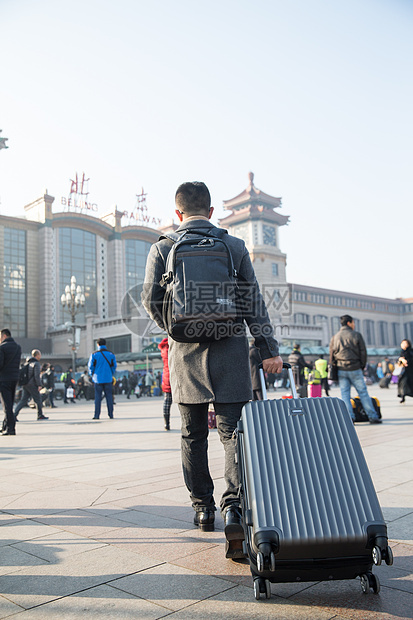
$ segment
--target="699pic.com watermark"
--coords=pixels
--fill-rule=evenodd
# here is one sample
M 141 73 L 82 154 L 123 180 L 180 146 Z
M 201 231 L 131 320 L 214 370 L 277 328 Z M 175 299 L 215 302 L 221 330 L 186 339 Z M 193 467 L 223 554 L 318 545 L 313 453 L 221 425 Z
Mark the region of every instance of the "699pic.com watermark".
M 262 319 L 266 318 L 267 311 L 276 333 L 281 326 L 280 321 L 292 314 L 292 306 L 289 286 L 285 285 L 262 284 L 260 296 L 257 289 L 244 284 L 235 289 L 226 287 L 224 291 L 217 283 L 191 282 L 186 295 L 174 302 L 178 308 L 177 312 L 178 316 L 181 308 L 188 321 L 187 327 L 196 341 L 196 336 L 214 337 L 213 330 L 218 330 L 217 339 L 234 336 L 245 336 L 244 320 L 248 323 L 251 332 L 266 331 L 262 335 L 269 335 L 268 330 L 272 328 L 267 322 L 263 325 Z M 133 333 L 142 338 L 163 334 L 162 329 L 148 314 L 143 306 L 141 296 L 144 289 L 144 283 L 140 282 L 129 289 L 123 299 L 121 311 L 125 326 Z M 160 323 L 162 321 L 162 301 L 158 306 Z
M 265 305 L 270 316 L 287 317 L 291 316 L 293 312 L 293 307 L 290 288 L 287 284 L 283 285 L 277 284 L 265 283 L 259 286 Z

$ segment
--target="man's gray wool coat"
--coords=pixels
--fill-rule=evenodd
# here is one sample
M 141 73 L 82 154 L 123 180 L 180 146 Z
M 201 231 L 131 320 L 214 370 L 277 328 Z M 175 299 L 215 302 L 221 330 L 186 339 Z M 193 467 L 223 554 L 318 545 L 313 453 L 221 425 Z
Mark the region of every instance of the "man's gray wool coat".
M 169 363 L 172 394 L 174 402 L 184 404 L 196 404 L 210 402 L 229 403 L 249 401 L 252 397 L 248 342 L 246 334 L 208 343 L 180 343 L 169 338 Z M 229 235 L 224 237 L 232 253 L 234 265 L 240 276 L 243 283 L 248 286 L 250 293 L 250 309 L 249 316 L 244 318 L 248 325 L 256 325 L 260 327 L 260 334 L 255 337 L 255 343 L 260 351 L 262 359 L 278 356 L 278 343 L 273 337 L 273 331 L 248 252 L 243 241 L 238 238 Z M 166 270 L 166 259 L 173 244 L 168 239 L 162 239 L 151 246 L 147 261 L 145 279 L 142 295 L 142 302 L 149 315 L 161 328 L 165 329 L 162 318 L 162 305 L 165 289 L 158 284 Z M 212 231 L 215 227 L 208 221 L 202 219 L 183 222 L 176 232 L 179 233 L 187 229 Z M 265 335 L 261 334 L 264 326 Z

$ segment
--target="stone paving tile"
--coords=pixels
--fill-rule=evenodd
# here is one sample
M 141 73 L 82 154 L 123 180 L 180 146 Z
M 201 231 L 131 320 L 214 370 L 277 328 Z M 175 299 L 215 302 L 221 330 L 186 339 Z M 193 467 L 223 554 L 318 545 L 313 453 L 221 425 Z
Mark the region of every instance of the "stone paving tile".
M 412 572 L 397 568 L 397 558 L 394 566 L 381 565 L 375 572 L 379 575 L 380 582 L 382 587 L 384 586 L 391 588 L 408 592 L 413 594 L 413 576 Z
M 413 546 L 400 543 L 395 543 L 391 542 L 391 545 L 394 557 L 394 566 L 397 566 L 399 568 L 413 573 Z
M 6 598 L 0 594 L 0 619 L 7 618 L 24 610 L 22 607 L 17 605 L 10 601 Z
M 24 518 L 23 517 L 15 515 L 10 514 L 5 512 L 0 512 L 0 527 L 7 525 L 11 523 L 15 523 L 22 520 Z
M 129 489 L 105 489 L 99 486 L 100 492 L 98 496 L 87 508 L 94 506 L 105 503 L 111 503 L 116 504 L 118 501 L 127 499 L 135 496 L 135 493 L 129 492 Z
M 107 503 L 99 504 L 95 502 L 92 506 L 85 507 L 83 510 L 88 513 L 91 513 L 105 517 L 116 517 L 117 514 L 121 513 L 126 509 L 114 503 Z
M 16 499 L 7 506 L 7 510 L 12 511 L 20 515 L 22 510 L 27 513 L 28 510 L 36 510 L 40 514 L 52 514 L 53 512 L 88 506 L 99 497 L 101 493 L 98 489 L 77 491 L 73 490 L 69 491 L 64 488 L 44 491 L 38 490 L 27 493 Z
M 253 589 L 238 585 L 217 595 L 187 607 L 171 615 L 171 620 L 216 620 L 220 618 L 227 620 L 265 620 L 273 618 L 277 620 L 322 620 L 331 620 L 334 615 L 328 611 L 316 608 L 305 604 L 297 606 L 284 599 L 273 597 L 267 600 L 263 599 L 256 601 L 253 593 Z
M 64 620 L 79 620 L 83 618 L 90 620 L 134 620 L 140 618 L 147 620 L 157 620 L 170 614 L 170 610 L 137 597 L 108 585 L 103 585 L 91 588 L 83 592 L 71 595 L 20 613 L 16 618 L 24 620 L 56 620 L 56 618 L 64 618 Z M 0 602 L 0 615 L 1 613 L 1 600 Z
M 24 550 L 13 546 L 6 546 L 1 548 L 0 557 L 0 575 L 6 575 L 17 571 L 26 566 L 34 566 L 48 564 L 48 561 L 35 556 Z
M 58 563 L 71 556 L 75 555 L 105 546 L 105 543 L 96 541 L 76 535 L 70 532 L 60 531 L 58 533 L 45 536 L 31 541 L 16 543 L 11 547 L 30 554 L 34 557 L 41 558 L 51 563 Z
M 79 555 L 71 557 L 60 563 L 31 567 L 26 567 L 10 575 L 0 576 L 0 590 L 7 599 L 27 609 L 61 597 L 70 595 L 108 582 L 138 571 L 153 567 L 157 564 L 152 559 L 112 547 L 107 546 L 83 553 Z
M 123 521 L 119 521 L 116 517 L 107 517 L 103 516 L 83 510 L 72 510 L 49 516 L 39 517 L 38 521 L 46 525 L 86 537 L 93 538 L 115 529 L 120 528 L 124 528 L 128 525 Z
M 411 480 L 411 472 L 413 465 L 413 458 L 408 463 L 404 463 L 402 467 L 398 465 L 386 468 L 382 470 L 374 472 L 373 479 L 375 488 L 377 493 L 396 488 L 395 486 Z
M 174 533 L 174 531 L 182 531 L 188 528 L 188 522 L 172 518 L 164 514 L 156 515 L 147 513 L 138 509 L 136 510 L 126 510 L 116 514 L 116 519 L 142 527 L 168 530 Z
M 186 536 L 181 536 L 178 534 L 172 536 L 170 531 L 163 529 L 148 531 L 148 528 L 136 528 L 132 526 L 124 529 L 118 529 L 93 537 L 96 539 L 109 545 L 133 552 L 148 557 L 152 558 L 158 563 L 171 561 L 208 549 L 216 544 L 212 542 L 202 541 Z
M 209 575 L 204 575 L 172 564 L 164 564 L 155 568 L 142 571 L 137 574 L 122 578 L 110 584 L 115 587 L 150 601 L 164 606 L 175 611 L 234 587 L 231 582 Z
M 20 486 L 31 493 L 53 489 L 96 491 L 98 497 L 85 506 L 75 506 L 76 510 L 57 510 L 55 515 L 40 515 L 48 506 L 24 507 L 24 494 L 8 487 L 9 495 L 0 494 L 0 507 L 16 502 L 21 507 L 16 515 L 23 515 L 48 526 L 47 536 L 16 542 L 12 547 L 22 552 L 29 549 L 54 561 L 54 572 L 47 575 L 50 566 L 26 566 L 14 573 L 16 577 L 25 573 L 32 591 L 13 595 L 56 597 L 68 585 L 76 591 L 80 582 L 87 584 L 88 592 L 101 591 L 110 571 L 116 572 L 115 581 L 120 581 L 128 574 L 149 569 L 148 579 L 167 561 L 180 570 L 185 569 L 204 578 L 215 578 L 229 583 L 232 589 L 177 611 L 166 610 L 159 599 L 154 612 L 177 618 L 244 617 L 333 618 L 337 620 L 347 618 L 402 618 L 411 601 L 412 547 L 405 542 L 411 538 L 403 522 L 413 515 L 412 491 L 407 473 L 412 470 L 413 405 L 409 415 L 396 413 L 377 389 L 385 418 L 383 427 L 357 426 L 357 432 L 365 449 L 370 469 L 382 491 L 379 495 L 389 527 L 390 538 L 401 537 L 392 543 L 395 559 L 394 567 L 381 566 L 377 570 L 383 585 L 382 594 L 363 596 L 357 581 L 322 584 L 272 584 L 272 590 L 277 598 L 255 602 L 252 591 L 252 580 L 248 565 L 238 565 L 224 558 L 222 520 L 217 512 L 216 532 L 204 533 L 192 526 L 193 510 L 182 480 L 179 449 L 180 431 L 165 434 L 159 429 L 161 402 L 142 401 L 132 407 L 127 403 L 117 406 L 117 424 L 104 420 L 97 425 L 80 419 L 91 414 L 91 407 L 68 407 L 64 417 L 48 426 L 36 424 L 34 420 L 19 423 L 21 432 L 15 442 L 3 445 L 5 459 L 1 463 L 2 480 L 12 480 L 14 473 Z M 210 432 L 210 465 L 216 481 L 217 500 L 222 489 L 223 452 L 216 432 Z M 57 615 L 71 612 L 71 599 L 85 598 L 89 615 L 101 605 L 100 594 L 88 596 L 83 592 L 61 600 Z M 147 515 L 182 523 L 185 530 L 169 529 L 164 521 L 159 528 L 147 528 Z M 5 527 L 11 527 L 14 509 L 0 511 L 0 533 Z M 23 614 L 38 613 L 36 617 L 55 617 L 53 611 L 47 616 L 42 616 L 39 611 L 49 609 L 60 602 L 55 600 Z M 382 609 L 371 608 L 372 601 L 385 598 L 389 601 Z M 82 552 L 83 545 L 105 545 L 95 550 Z M 89 556 L 109 550 L 114 556 Z M 133 556 L 132 570 L 124 554 Z M 340 599 L 340 587 L 344 588 L 345 605 Z M 351 596 L 363 602 L 352 607 Z M 48 582 L 51 588 L 49 592 L 40 590 Z M 153 617 L 143 613 L 125 617 Z M 138 523 L 116 517 L 122 514 Z M 10 587 L 9 574 L 2 581 Z M 95 558 L 88 567 L 87 556 Z M 117 564 L 123 556 L 126 566 Z M 35 579 L 39 580 L 37 591 L 33 584 Z M 306 600 L 309 596 L 310 613 Z M 178 416 L 174 422 L 179 427 Z M 398 493 L 399 486 L 405 494 Z
M 411 513 L 394 521 L 391 522 L 391 526 L 389 528 L 389 535 L 392 540 L 408 544 L 413 545 L 413 511 Z
M 25 494 L 14 494 L 12 495 L 8 495 L 0 496 L 0 510 L 6 511 L 8 506 L 9 505 L 14 501 L 19 498 L 23 496 Z
M 345 581 L 321 582 L 293 596 L 288 600 L 300 607 L 304 605 L 312 606 L 317 609 L 325 610 L 330 616 L 338 615 L 351 620 L 400 620 L 404 619 L 411 620 L 413 605 L 413 596 L 409 593 L 383 586 L 379 595 L 373 593 L 363 594 L 360 587 L 358 579 Z M 376 573 L 380 576 L 380 569 L 377 569 Z
M 24 520 L 16 521 L 0 527 L 0 547 L 7 545 L 14 544 L 25 540 L 29 540 L 41 537 L 50 534 L 54 534 L 59 533 L 57 529 L 48 527 L 47 525 L 27 519 Z

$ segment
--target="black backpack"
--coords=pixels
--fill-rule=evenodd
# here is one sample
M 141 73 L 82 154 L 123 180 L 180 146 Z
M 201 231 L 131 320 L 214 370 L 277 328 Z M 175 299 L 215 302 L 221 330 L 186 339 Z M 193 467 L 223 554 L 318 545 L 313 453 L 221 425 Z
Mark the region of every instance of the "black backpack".
M 173 340 L 184 343 L 217 341 L 233 335 L 242 322 L 237 302 L 238 290 L 238 275 L 233 262 L 232 254 L 225 240 L 227 231 L 223 229 L 188 229 L 181 234 L 169 233 L 159 239 L 169 239 L 173 244 L 167 258 L 166 269 L 159 284 L 166 289 L 163 304 L 163 320 L 167 333 Z
M 18 382 L 20 386 L 24 386 L 28 384 L 29 382 L 29 375 L 30 363 L 25 363 L 20 369 Z

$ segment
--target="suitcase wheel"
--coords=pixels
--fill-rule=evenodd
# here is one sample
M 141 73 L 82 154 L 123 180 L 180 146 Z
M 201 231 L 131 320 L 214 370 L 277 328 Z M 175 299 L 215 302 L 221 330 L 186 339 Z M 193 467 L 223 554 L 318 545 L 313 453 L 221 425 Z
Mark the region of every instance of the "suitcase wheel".
M 382 561 L 382 553 L 380 547 L 377 546 L 377 545 L 373 547 L 372 554 L 372 558 L 375 565 L 381 565 Z
M 261 578 L 255 578 L 254 581 L 254 595 L 256 600 L 260 600 L 262 594 L 264 594 L 266 599 L 271 598 L 271 584 L 269 580 L 265 580 Z
M 393 554 L 392 550 L 390 546 L 387 546 L 386 550 L 385 559 L 386 564 L 390 566 L 393 565 Z
M 365 575 L 361 575 L 360 580 L 361 589 L 364 594 L 367 594 L 369 590 L 369 583 L 368 576 L 364 574 Z
M 364 594 L 367 594 L 371 588 L 376 595 L 380 592 L 380 582 L 376 574 L 368 573 L 361 575 L 360 580 L 361 589 Z
M 256 563 L 258 572 L 262 572 L 267 569 L 273 572 L 276 570 L 276 562 L 275 553 L 269 549 L 272 549 L 268 544 L 261 545 L 261 547 L 264 550 L 257 553 L 257 559 Z

